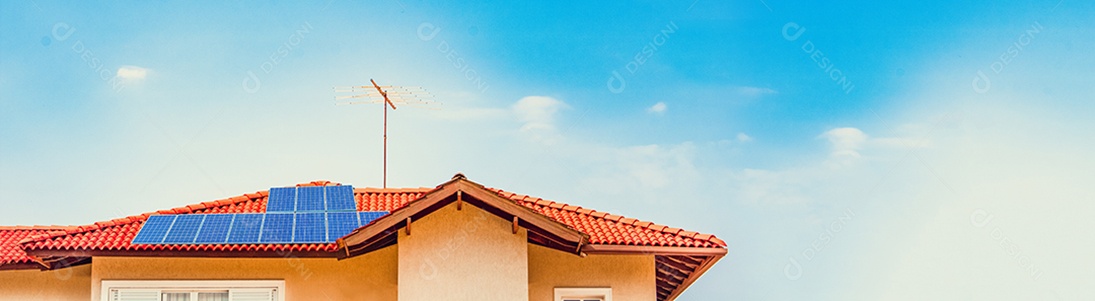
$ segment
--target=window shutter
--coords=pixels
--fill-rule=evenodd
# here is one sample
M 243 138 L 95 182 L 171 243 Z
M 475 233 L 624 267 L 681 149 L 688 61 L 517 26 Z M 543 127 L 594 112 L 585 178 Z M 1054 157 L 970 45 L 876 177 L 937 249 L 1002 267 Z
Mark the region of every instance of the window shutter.
M 229 291 L 230 296 L 229 301 L 277 301 L 277 289 L 269 288 L 267 289 L 234 289 Z
M 110 291 L 110 301 L 160 301 L 160 290 L 150 290 L 128 289 L 115 289 Z

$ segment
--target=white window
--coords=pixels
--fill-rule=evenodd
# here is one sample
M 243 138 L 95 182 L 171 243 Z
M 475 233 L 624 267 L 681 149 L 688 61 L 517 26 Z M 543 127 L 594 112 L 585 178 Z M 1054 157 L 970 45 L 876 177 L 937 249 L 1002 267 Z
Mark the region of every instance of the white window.
M 611 288 L 554 288 L 554 301 L 612 301 L 612 293 Z
M 121 281 L 103 280 L 102 285 L 102 300 L 117 301 L 275 301 L 284 300 L 284 281 L 187 281 Z

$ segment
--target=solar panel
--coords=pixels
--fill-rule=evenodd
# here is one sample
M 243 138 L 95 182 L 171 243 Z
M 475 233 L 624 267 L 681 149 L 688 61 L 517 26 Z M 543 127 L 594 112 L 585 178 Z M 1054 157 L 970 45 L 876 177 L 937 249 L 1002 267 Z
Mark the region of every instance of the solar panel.
M 339 186 L 326 186 L 327 206 L 327 211 L 337 211 L 342 210 L 355 211 L 357 207 L 354 198 L 353 190 L 352 186 L 346 185 Z
M 296 211 L 321 211 L 325 210 L 324 186 L 311 186 L 309 187 L 299 187 L 297 197 L 297 206 Z
M 271 188 L 267 204 L 267 212 L 291 212 L 295 210 L 296 196 L 297 189 L 294 187 L 279 187 L 277 188 Z
M 199 244 L 208 243 L 225 243 L 235 214 L 205 214 L 205 218 L 200 230 L 194 242 Z
M 269 243 L 277 244 L 298 243 L 329 243 L 376 219 L 389 213 L 384 211 L 358 212 L 353 187 L 349 185 L 335 186 L 277 187 L 270 189 L 265 213 L 212 214 L 156 215 L 148 218 L 131 243 L 138 244 L 246 244 Z
M 359 212 L 360 216 L 361 227 L 365 225 L 376 219 L 388 214 L 388 212 L 384 211 L 368 211 L 366 212 Z
M 294 227 L 295 231 L 293 242 L 300 243 L 321 243 L 328 242 L 326 237 L 327 233 L 326 221 L 324 213 L 301 213 L 295 214 L 296 220 Z
M 328 232 L 330 241 L 334 241 L 339 238 L 348 234 L 353 230 L 359 227 L 359 223 L 358 214 L 355 212 L 327 212 Z
M 205 214 L 187 214 L 177 216 L 173 225 L 162 242 L 166 244 L 188 244 L 193 242 L 200 228 L 205 217 Z
M 286 213 L 271 213 L 266 214 L 265 221 L 262 228 L 262 234 L 260 238 L 260 242 L 265 243 L 285 243 L 292 242 L 293 238 L 293 230 L 294 214 Z
M 147 219 L 131 243 L 138 244 L 158 244 L 162 242 L 165 236 L 170 229 L 177 215 L 153 215 Z
M 236 214 L 235 218 L 232 224 L 230 233 L 226 242 L 231 243 L 245 244 L 258 243 L 259 235 L 263 225 L 263 220 L 266 214 Z

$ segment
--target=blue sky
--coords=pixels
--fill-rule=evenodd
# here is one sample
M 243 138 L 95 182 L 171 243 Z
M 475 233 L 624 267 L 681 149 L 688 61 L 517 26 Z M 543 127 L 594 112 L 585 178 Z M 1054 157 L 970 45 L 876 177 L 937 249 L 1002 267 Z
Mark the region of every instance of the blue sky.
M 429 109 L 407 107 L 391 112 L 389 186 L 434 186 L 459 171 L 487 185 L 717 235 L 730 243 L 730 254 L 682 296 L 682 300 L 737 299 L 911 300 L 934 299 L 1080 300 L 1094 297 L 1090 237 L 1093 193 L 1084 189 L 1093 178 L 1093 103 L 1095 6 L 1082 1 L 928 2 L 897 4 L 880 2 L 804 3 L 774 1 L 508 4 L 504 3 L 353 2 L 337 0 L 284 4 L 234 2 L 97 4 L 36 1 L 0 4 L 0 224 L 81 224 L 319 179 L 370 187 L 380 186 L 380 106 L 337 106 L 331 87 L 366 84 L 371 77 L 383 84 L 426 87 L 442 104 Z

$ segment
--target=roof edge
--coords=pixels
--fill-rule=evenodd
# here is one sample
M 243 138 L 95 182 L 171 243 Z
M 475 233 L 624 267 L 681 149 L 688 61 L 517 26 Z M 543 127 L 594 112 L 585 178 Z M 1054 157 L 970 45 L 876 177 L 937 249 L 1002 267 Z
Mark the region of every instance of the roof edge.
M 727 247 L 726 242 L 718 238 L 712 234 L 707 234 L 675 228 L 633 218 L 629 218 L 621 215 L 616 215 L 576 206 L 528 195 L 511 192 L 496 188 L 485 188 L 488 190 L 510 199 L 518 199 L 538 205 L 589 216 L 622 224 L 651 230 L 657 232 L 685 237 L 712 243 L 723 248 Z

